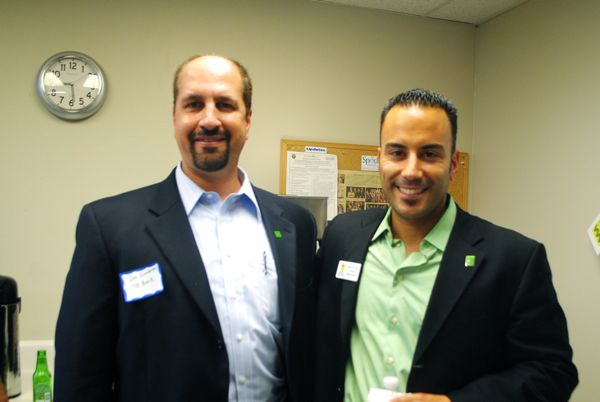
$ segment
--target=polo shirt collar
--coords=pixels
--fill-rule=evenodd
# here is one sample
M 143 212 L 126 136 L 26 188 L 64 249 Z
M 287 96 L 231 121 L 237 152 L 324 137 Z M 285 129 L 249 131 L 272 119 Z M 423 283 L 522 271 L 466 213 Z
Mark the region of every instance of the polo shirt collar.
M 449 197 L 448 206 L 440 219 L 432 229 L 426 235 L 422 242 L 426 242 L 431 244 L 437 249 L 444 252 L 455 221 L 457 213 L 456 204 L 450 195 Z M 392 208 L 389 207 L 384 218 L 379 225 L 370 242 L 377 240 L 380 236 L 384 236 L 392 242 L 393 240 L 393 236 L 391 226 L 391 214 Z

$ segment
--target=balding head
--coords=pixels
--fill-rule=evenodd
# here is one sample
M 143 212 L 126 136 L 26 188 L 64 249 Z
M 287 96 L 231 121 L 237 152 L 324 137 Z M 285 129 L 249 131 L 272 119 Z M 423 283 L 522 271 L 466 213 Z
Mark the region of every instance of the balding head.
M 180 65 L 176 70 L 173 82 L 173 105 L 176 102 L 179 91 L 179 79 L 182 72 L 189 63 L 197 61 L 200 59 L 216 64 L 221 62 L 230 64 L 236 67 L 240 75 L 242 83 L 242 97 L 247 114 L 251 112 L 252 96 L 252 82 L 247 70 L 241 63 L 233 59 L 217 55 L 205 54 L 197 55 L 190 58 Z

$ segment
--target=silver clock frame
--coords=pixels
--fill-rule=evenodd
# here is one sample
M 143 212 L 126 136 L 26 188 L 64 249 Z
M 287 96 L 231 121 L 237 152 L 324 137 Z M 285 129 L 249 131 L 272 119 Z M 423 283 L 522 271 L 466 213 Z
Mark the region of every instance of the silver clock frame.
M 62 51 L 51 56 L 43 63 L 38 72 L 36 82 L 36 90 L 38 97 L 42 103 L 51 113 L 60 118 L 65 120 L 74 121 L 86 119 L 96 113 L 103 105 L 106 99 L 107 93 L 107 85 L 106 78 L 102 69 L 98 63 L 91 57 L 83 53 L 76 51 Z M 96 98 L 88 105 L 80 109 L 69 109 L 63 108 L 50 101 L 46 95 L 44 80 L 44 76 L 48 68 L 56 62 L 66 58 L 74 58 L 82 61 L 89 65 L 97 73 L 99 84 Z

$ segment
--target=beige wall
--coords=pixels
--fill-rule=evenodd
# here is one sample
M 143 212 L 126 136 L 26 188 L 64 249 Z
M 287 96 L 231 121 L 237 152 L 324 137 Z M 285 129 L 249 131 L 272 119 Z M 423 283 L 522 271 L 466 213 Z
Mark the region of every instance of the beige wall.
M 594 253 L 585 231 L 600 211 L 600 126 L 598 119 L 600 84 L 600 54 L 598 43 L 600 36 L 600 1 L 534 0 L 476 29 L 476 53 L 474 118 L 474 132 L 472 150 L 472 211 L 503 225 L 511 227 L 541 241 L 546 245 L 559 298 L 566 312 L 581 382 L 571 401 L 584 402 L 599 400 L 600 391 L 597 376 L 600 371 L 600 326 L 598 310 L 600 303 L 600 260 Z
M 171 79 L 177 64 L 198 52 L 216 52 L 240 59 L 249 69 L 255 84 L 253 125 L 242 163 L 256 184 L 274 192 L 278 192 L 280 138 L 294 138 L 377 145 L 378 114 L 386 99 L 399 91 L 416 86 L 427 86 L 442 92 L 455 100 L 463 115 L 459 148 L 471 150 L 474 28 L 467 25 L 315 3 L 310 1 L 220 1 L 180 0 L 167 2 L 156 0 L 89 1 L 79 0 L 27 0 L 19 1 L 0 1 L 0 70 L 3 74 L 0 102 L 0 167 L 2 184 L 0 237 L 1 273 L 17 278 L 24 305 L 20 318 L 22 339 L 52 339 L 63 285 L 74 245 L 74 229 L 79 210 L 85 202 L 164 179 L 179 159 L 171 128 Z M 61 50 L 80 50 L 97 59 L 109 77 L 109 97 L 100 112 L 85 122 L 63 122 L 48 113 L 34 95 L 34 80 L 38 69 L 47 57 Z

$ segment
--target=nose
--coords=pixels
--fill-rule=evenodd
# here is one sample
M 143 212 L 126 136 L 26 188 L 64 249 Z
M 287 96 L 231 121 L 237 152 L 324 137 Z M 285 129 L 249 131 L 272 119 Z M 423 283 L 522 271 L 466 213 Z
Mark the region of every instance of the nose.
M 407 179 L 418 179 L 422 177 L 422 170 L 420 165 L 420 161 L 417 155 L 411 153 L 405 160 L 404 166 L 402 170 L 402 176 Z
M 219 117 L 217 108 L 211 104 L 206 104 L 200 113 L 198 121 L 198 128 L 205 132 L 208 132 L 217 130 L 220 128 L 221 124 Z

